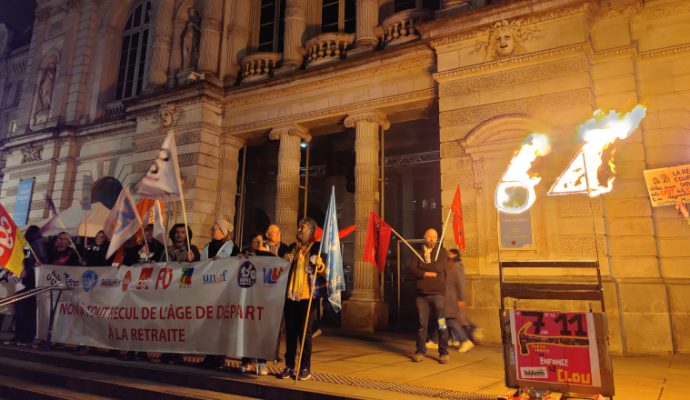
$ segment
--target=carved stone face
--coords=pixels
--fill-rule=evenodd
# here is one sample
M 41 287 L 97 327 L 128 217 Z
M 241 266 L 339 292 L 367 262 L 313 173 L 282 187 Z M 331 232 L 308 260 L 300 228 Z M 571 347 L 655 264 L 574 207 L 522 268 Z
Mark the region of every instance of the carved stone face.
M 515 41 L 514 34 L 511 30 L 507 29 L 500 29 L 495 33 L 496 47 L 496 51 L 497 55 L 502 56 L 507 56 L 512 54 L 515 49 Z

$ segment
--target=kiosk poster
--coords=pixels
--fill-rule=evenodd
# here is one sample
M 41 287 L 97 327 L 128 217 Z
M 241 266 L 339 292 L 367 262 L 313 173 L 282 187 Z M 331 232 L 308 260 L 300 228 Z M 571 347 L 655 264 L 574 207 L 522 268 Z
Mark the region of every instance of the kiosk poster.
M 593 315 L 589 313 L 578 313 L 524 310 L 510 310 L 510 317 L 512 342 L 515 353 L 516 376 L 518 380 L 590 387 L 601 387 L 601 379 Z
M 671 167 L 654 169 L 644 171 L 644 175 L 651 202 L 653 207 L 657 207 L 675 205 L 679 198 L 690 199 L 690 164 Z

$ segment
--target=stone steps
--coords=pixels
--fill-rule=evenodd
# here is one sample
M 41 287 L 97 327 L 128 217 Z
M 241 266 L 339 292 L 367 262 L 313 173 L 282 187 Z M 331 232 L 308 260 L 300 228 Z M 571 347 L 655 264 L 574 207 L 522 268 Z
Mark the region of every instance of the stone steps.
M 95 399 L 108 398 L 131 399 L 160 399 L 164 400 L 258 398 L 281 400 L 286 398 L 302 400 L 322 399 L 329 400 L 356 398 L 344 395 L 326 393 L 306 387 L 311 385 L 296 385 L 270 377 L 263 377 L 208 370 L 186 366 L 121 361 L 107 356 L 77 356 L 63 351 L 41 350 L 0 345 L 0 383 L 1 393 L 11 398 L 32 399 Z

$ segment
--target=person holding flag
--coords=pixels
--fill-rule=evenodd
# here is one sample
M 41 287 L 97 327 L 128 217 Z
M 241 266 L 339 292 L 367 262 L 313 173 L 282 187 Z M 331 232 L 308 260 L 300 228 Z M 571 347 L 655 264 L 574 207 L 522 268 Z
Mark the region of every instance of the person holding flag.
M 109 258 L 142 227 L 142 221 L 136 209 L 136 205 L 128 188 L 123 188 L 117 200 L 105 222 L 104 231 L 110 239 L 110 244 L 105 258 Z
M 72 241 L 68 233 L 64 232 L 60 232 L 54 240 L 53 247 L 49 250 L 48 255 L 47 263 L 52 265 L 71 266 L 80 266 L 80 258 L 76 251 L 69 245 L 73 242 Z
M 288 278 L 288 282 L 284 312 L 286 328 L 286 336 L 285 367 L 278 375 L 279 379 L 297 378 L 302 380 L 311 379 L 311 355 L 313 327 L 315 316 L 315 308 L 311 308 L 311 299 L 321 297 L 324 291 L 326 283 L 325 276 L 325 265 L 319 251 L 319 246 L 315 244 L 316 222 L 310 218 L 305 218 L 298 221 L 297 242 L 291 245 L 290 249 L 284 258 L 291 263 Z M 303 344 L 299 362 L 300 369 L 296 372 L 295 370 L 298 340 Z

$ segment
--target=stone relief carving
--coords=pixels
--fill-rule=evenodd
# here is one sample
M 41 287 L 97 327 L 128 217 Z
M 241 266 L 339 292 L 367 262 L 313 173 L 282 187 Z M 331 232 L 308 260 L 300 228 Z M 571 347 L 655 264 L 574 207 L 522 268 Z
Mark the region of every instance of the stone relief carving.
M 30 143 L 21 148 L 20 150 L 22 153 L 22 163 L 38 161 L 42 159 L 43 146 L 39 144 L 32 144 Z
M 485 61 L 490 61 L 508 57 L 525 53 L 525 42 L 532 38 L 536 37 L 536 29 L 532 26 L 524 26 L 522 20 L 515 20 L 511 21 L 503 20 L 497 22 L 486 31 L 487 39 L 478 42 L 475 46 L 474 52 L 485 51 Z
M 201 30 L 201 17 L 196 9 L 191 7 L 187 10 L 188 14 L 188 19 L 183 30 L 181 38 L 182 69 L 192 69 L 196 70 L 198 67 Z
M 38 112 L 50 109 L 51 102 L 57 69 L 57 65 L 54 63 L 50 63 L 40 70 L 41 75 L 37 91 L 38 100 L 36 112 Z
M 165 103 L 160 106 L 159 112 L 157 116 L 157 120 L 159 121 L 161 128 L 168 128 L 174 126 L 179 118 L 179 114 L 176 110 L 175 104 L 171 103 Z

